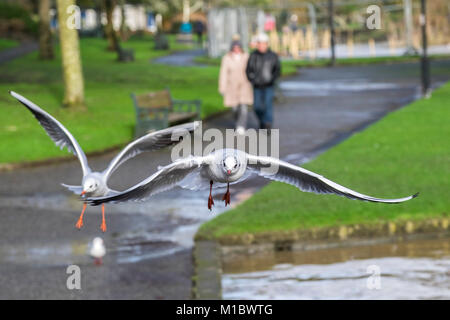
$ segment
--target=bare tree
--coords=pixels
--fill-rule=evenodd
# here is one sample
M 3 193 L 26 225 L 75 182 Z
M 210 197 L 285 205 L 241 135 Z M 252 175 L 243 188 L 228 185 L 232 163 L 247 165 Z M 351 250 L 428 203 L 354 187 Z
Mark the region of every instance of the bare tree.
M 78 34 L 76 28 L 71 23 L 75 17 L 71 16 L 70 6 L 75 5 L 75 0 L 57 0 L 59 27 L 59 36 L 60 40 L 65 90 L 64 100 L 63 102 L 64 106 L 72 108 L 84 108 L 84 84 L 81 64 Z
M 125 11 L 126 13 L 125 6 L 125 0 L 120 0 L 121 16 L 120 35 L 122 40 L 125 41 L 127 38 L 127 33 L 128 29 L 126 24 L 126 20 Z
M 52 36 L 50 28 L 50 17 L 49 13 L 50 9 L 50 0 L 40 0 L 39 3 L 39 10 L 38 8 L 39 14 L 39 55 L 40 59 L 46 60 L 50 60 L 54 58 L 54 53 L 53 49 Z

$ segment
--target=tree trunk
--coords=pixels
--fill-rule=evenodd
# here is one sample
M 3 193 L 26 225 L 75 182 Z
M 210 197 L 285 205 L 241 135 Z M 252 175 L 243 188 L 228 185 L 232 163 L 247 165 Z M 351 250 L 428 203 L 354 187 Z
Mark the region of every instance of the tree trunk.
M 53 45 L 52 40 L 52 36 L 50 28 L 50 18 L 49 14 L 50 8 L 50 0 L 40 0 L 39 3 L 39 55 L 40 59 L 46 60 L 50 60 L 54 58 Z
M 120 31 L 121 39 L 122 41 L 126 41 L 128 38 L 128 29 L 126 24 L 125 9 L 125 0 L 121 0 L 120 2 L 121 10 L 121 20 Z
M 77 30 L 67 23 L 73 19 L 67 11 L 68 6 L 75 5 L 75 0 L 57 0 L 59 28 L 59 34 L 61 50 L 65 91 L 64 99 L 63 103 L 65 107 L 76 108 L 84 108 L 84 91 L 83 76 L 80 57 L 79 40 Z
M 108 50 L 111 51 L 118 51 L 119 47 L 119 44 L 118 37 L 114 29 L 113 24 L 113 13 L 115 6 L 115 0 L 103 0 L 103 10 L 105 11 L 106 15 L 107 23 L 105 27 L 105 34 L 108 41 Z

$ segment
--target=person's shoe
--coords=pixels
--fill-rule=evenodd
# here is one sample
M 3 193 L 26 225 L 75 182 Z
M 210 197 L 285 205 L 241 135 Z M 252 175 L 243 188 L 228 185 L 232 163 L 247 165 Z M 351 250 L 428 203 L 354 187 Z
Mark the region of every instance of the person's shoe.
M 266 129 L 265 124 L 262 122 L 260 122 L 259 127 L 261 129 Z
M 265 123 L 264 126 L 264 128 L 268 130 L 268 133 L 272 128 L 272 124 L 270 123 Z

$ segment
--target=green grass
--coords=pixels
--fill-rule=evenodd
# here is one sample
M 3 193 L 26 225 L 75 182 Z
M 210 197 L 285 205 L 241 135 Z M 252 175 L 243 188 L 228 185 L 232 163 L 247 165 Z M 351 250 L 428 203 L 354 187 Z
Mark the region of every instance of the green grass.
M 291 75 L 297 72 L 298 65 L 294 63 L 290 63 L 294 61 L 283 61 L 285 60 L 281 61 L 281 72 L 283 76 Z M 195 62 L 203 64 L 208 66 L 212 66 L 219 67 L 220 65 L 221 58 L 210 58 L 206 56 L 203 56 L 195 58 Z
M 3 50 L 11 48 L 17 46 L 19 44 L 18 41 L 9 39 L 1 38 L 0 39 L 0 51 Z
M 435 91 L 431 99 L 419 100 L 392 114 L 323 154 L 304 167 L 341 184 L 363 193 L 379 197 L 392 198 L 405 196 L 420 191 L 419 197 L 405 203 L 393 205 L 355 201 L 333 195 L 319 195 L 301 192 L 293 186 L 276 182 L 271 183 L 235 209 L 225 213 L 203 225 L 199 230 L 198 237 L 217 238 L 228 235 L 268 232 L 361 223 L 374 223 L 403 220 L 417 220 L 448 215 L 450 206 L 450 127 L 447 122 L 450 117 L 450 82 Z
M 296 64 L 291 62 L 295 62 L 293 61 L 286 61 L 282 60 L 282 75 L 284 76 L 291 75 L 296 73 L 299 66 Z M 210 58 L 206 56 L 201 56 L 194 59 L 198 63 L 210 66 L 216 66 L 216 67 L 220 66 L 221 60 L 221 58 Z
M 64 92 L 59 47 L 55 53 L 57 58 L 53 61 L 39 61 L 37 52 L 25 56 L 3 65 L 0 75 L 0 111 L 2 115 L 0 122 L 0 163 L 13 163 L 40 160 L 54 157 L 71 156 L 65 151 L 60 151 L 47 136 L 44 131 L 30 113 L 8 94 L 9 89 L 15 91 L 30 99 L 60 120 L 74 135 L 86 152 L 95 151 L 126 143 L 132 139 L 135 120 L 135 114 L 130 94 L 158 90 L 169 87 L 174 97 L 181 99 L 199 99 L 203 100 L 202 113 L 203 117 L 223 109 L 222 99 L 217 90 L 218 67 L 177 67 L 152 64 L 149 60 L 170 53 L 166 51 L 153 51 L 153 42 L 145 38 L 141 39 L 135 38 L 121 44 L 126 48 L 134 48 L 136 61 L 129 63 L 116 63 L 116 53 L 106 51 L 106 40 L 87 38 L 81 41 L 82 62 L 85 81 L 85 94 L 87 111 L 83 112 L 70 111 L 61 107 Z M 172 51 L 186 47 L 175 43 L 171 36 Z
M 362 65 L 386 63 L 393 63 L 410 62 L 419 61 L 420 57 L 418 56 L 394 56 L 392 57 L 378 57 L 356 58 L 342 58 L 336 59 L 336 65 Z M 287 60 L 283 59 L 281 62 L 283 75 L 290 75 L 297 72 L 297 68 L 306 67 L 324 67 L 329 65 L 330 61 L 329 59 L 303 60 Z M 196 62 L 211 66 L 219 66 L 221 59 L 219 58 L 210 58 L 205 56 L 195 58 Z M 429 58 L 434 59 L 449 58 L 450 55 L 434 55 Z

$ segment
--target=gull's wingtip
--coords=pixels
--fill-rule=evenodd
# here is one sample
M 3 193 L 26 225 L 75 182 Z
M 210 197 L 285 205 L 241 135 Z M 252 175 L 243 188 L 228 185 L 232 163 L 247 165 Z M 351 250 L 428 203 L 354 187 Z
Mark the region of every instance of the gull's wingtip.
M 21 100 L 21 98 L 23 98 L 21 95 L 11 90 L 9 90 L 9 94 L 15 98 L 19 100 Z
M 412 198 L 414 198 L 418 197 L 420 192 L 415 193 L 413 196 L 412 194 Z

